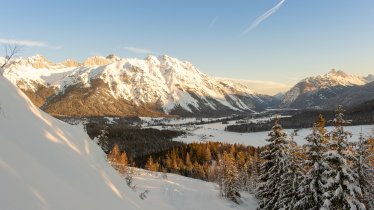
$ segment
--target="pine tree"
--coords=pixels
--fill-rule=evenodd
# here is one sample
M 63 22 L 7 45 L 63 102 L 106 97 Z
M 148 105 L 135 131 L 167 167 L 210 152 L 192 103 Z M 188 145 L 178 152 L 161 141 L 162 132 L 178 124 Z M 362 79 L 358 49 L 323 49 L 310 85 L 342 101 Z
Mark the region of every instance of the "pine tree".
M 374 209 L 374 177 L 373 168 L 370 164 L 370 159 L 373 155 L 371 151 L 370 150 L 370 145 L 368 139 L 366 139 L 362 136 L 362 132 L 361 131 L 359 141 L 356 146 L 356 154 L 355 156 L 356 158 L 354 166 L 354 170 L 357 171 L 359 185 L 362 191 L 362 196 L 360 200 L 365 204 L 367 209 Z
M 363 203 L 358 199 L 361 195 L 361 190 L 359 186 L 357 173 L 354 172 L 351 167 L 351 163 L 354 158 L 347 138 L 351 136 L 351 133 L 344 131 L 343 125 L 349 124 L 350 122 L 343 119 L 343 110 L 341 106 L 337 107 L 335 118 L 333 121 L 334 125 L 334 129 L 329 134 L 330 138 L 327 144 L 328 148 L 328 151 L 324 153 L 323 158 L 326 163 L 326 169 L 323 173 L 324 180 L 326 184 L 324 186 L 324 193 L 323 197 L 324 201 L 323 205 L 321 209 L 366 209 Z
M 299 195 L 298 190 L 300 186 L 299 186 L 303 176 L 301 167 L 300 166 L 301 161 L 300 158 L 300 147 L 293 141 L 293 137 L 292 135 L 290 141 L 288 141 L 288 147 L 286 147 L 287 153 L 284 158 L 284 173 L 281 177 L 281 182 L 278 190 L 280 191 L 280 196 L 275 206 L 276 209 L 294 209 L 294 205 L 297 201 L 299 199 Z
M 268 134 L 270 138 L 266 141 L 270 142 L 265 148 L 263 152 L 261 152 L 260 156 L 265 161 L 261 164 L 260 169 L 259 186 L 258 186 L 256 195 L 259 201 L 259 209 L 279 209 L 276 206 L 281 196 L 280 188 L 282 183 L 282 177 L 287 171 L 287 155 L 289 145 L 287 139 L 287 134 L 283 130 L 281 126 L 277 119 L 272 129 Z
M 235 202 L 235 203 L 239 203 L 239 196 L 240 198 L 239 192 L 238 171 L 235 162 L 234 156 L 230 153 L 224 152 L 224 153 L 221 164 L 220 165 L 220 170 L 219 174 L 220 174 L 219 178 L 220 182 L 220 196 L 228 199 Z
M 326 144 L 325 135 L 326 131 L 324 127 L 325 121 L 322 115 L 320 115 L 318 123 L 315 123 L 311 134 L 306 137 L 307 142 L 304 147 L 305 147 L 305 158 L 303 166 L 307 171 L 302 181 L 299 189 L 300 197 L 299 201 L 295 205 L 295 209 L 300 209 L 319 210 L 323 203 L 323 192 L 324 194 L 323 186 L 323 182 L 322 175 L 325 168 L 323 163 L 322 156 L 326 151 Z

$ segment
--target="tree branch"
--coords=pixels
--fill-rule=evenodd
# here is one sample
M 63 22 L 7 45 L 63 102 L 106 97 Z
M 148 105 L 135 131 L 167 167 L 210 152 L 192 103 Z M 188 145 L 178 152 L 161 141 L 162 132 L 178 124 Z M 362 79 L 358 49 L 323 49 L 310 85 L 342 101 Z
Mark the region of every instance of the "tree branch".
M 3 64 L 0 67 L 0 68 L 4 68 L 9 64 L 11 60 L 21 52 L 22 48 L 22 46 L 17 44 L 8 44 L 4 46 L 4 50 L 5 56 L 4 55 L 5 60 Z

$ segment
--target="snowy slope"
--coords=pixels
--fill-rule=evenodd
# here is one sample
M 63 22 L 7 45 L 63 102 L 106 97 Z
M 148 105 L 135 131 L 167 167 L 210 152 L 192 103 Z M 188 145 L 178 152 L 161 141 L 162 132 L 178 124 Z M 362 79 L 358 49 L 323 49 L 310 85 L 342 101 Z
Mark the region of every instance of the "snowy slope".
M 243 192 L 241 193 L 243 202 L 238 206 L 237 204 L 224 200 L 217 199 L 218 191 L 218 186 L 210 183 L 173 174 L 167 174 L 167 179 L 162 178 L 162 173 L 156 172 L 151 172 L 139 169 L 134 173 L 136 174 L 134 181 L 137 187 L 137 192 L 143 192 L 148 189 L 147 199 L 155 203 L 161 200 L 168 204 L 171 209 L 184 210 L 196 210 L 200 209 L 205 210 L 238 209 L 249 210 L 255 210 L 257 206 L 257 201 L 254 196 Z
M 337 96 L 343 92 L 351 87 L 356 86 L 360 86 L 364 85 L 368 83 L 370 78 L 347 74 L 340 70 L 333 69 L 324 75 L 320 75 L 315 77 L 309 77 L 302 80 L 285 93 L 282 99 L 281 103 L 281 107 L 304 108 L 318 107 L 322 105 L 326 100 L 332 97 Z
M 4 78 L 0 76 L 0 104 L 1 108 L 0 123 L 0 180 L 1 184 L 0 193 L 0 209 L 103 209 L 108 208 L 112 210 L 124 205 L 137 210 L 138 206 L 134 201 L 137 196 L 129 192 L 116 173 L 105 162 L 104 155 L 97 146 L 93 144 L 81 127 L 74 127 L 54 119 L 36 108 L 26 97 Z
M 161 181 L 144 174 L 135 176 L 135 183 L 141 187 L 135 192 L 127 187 L 124 180 L 108 165 L 100 148 L 92 142 L 80 126 L 73 126 L 62 122 L 51 117 L 34 106 L 28 98 L 5 78 L 0 75 L 0 196 L 0 210 L 37 209 L 51 209 L 56 210 L 77 209 L 81 210 L 108 209 L 112 210 L 119 209 L 151 209 L 158 210 L 181 209 L 255 209 L 255 200 L 249 196 L 243 206 L 235 207 L 229 202 L 218 198 L 215 184 L 181 177 L 174 175 L 170 175 L 170 181 Z M 138 195 L 143 187 L 151 190 L 147 199 L 141 200 Z M 204 192 L 204 196 L 199 198 L 195 196 L 197 192 Z
M 55 106 L 70 106 L 63 99 L 72 98 L 78 103 L 93 97 L 98 101 L 108 101 L 106 106 L 118 107 L 126 104 L 132 107 L 148 107 L 156 112 L 161 110 L 165 113 L 178 114 L 173 112 L 193 113 L 198 112 L 217 112 L 228 110 L 235 112 L 251 111 L 253 109 L 267 107 L 267 101 L 262 96 L 255 93 L 246 86 L 229 81 L 222 81 L 209 76 L 201 72 L 189 62 L 176 59 L 166 55 L 157 57 L 149 56 L 142 60 L 136 59 L 120 58 L 114 55 L 106 57 L 98 56 L 89 58 L 82 64 L 77 64 L 73 62 L 66 62 L 54 64 L 46 60 L 43 56 L 39 55 L 15 61 L 10 67 L 5 70 L 4 76 L 25 91 L 33 92 L 38 95 L 38 88 L 43 87 L 50 88 L 56 91 L 55 96 L 47 100 L 42 108 L 55 114 L 69 115 L 69 113 L 55 113 Z M 119 115 L 124 115 L 123 110 L 116 110 Z M 100 109 L 100 107 L 94 107 L 90 109 Z M 48 95 L 43 98 L 51 97 Z

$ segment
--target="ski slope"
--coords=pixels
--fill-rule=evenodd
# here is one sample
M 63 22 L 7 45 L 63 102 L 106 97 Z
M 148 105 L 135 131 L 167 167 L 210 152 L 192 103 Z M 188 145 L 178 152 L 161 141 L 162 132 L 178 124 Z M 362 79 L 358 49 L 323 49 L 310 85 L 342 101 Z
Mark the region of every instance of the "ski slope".
M 136 175 L 134 183 L 137 187 L 135 191 L 128 187 L 122 177 L 106 162 L 104 153 L 98 146 L 91 141 L 81 126 L 73 126 L 57 120 L 35 107 L 26 96 L 0 74 L 0 210 L 34 210 L 38 209 L 69 210 L 135 209 L 171 210 L 176 209 L 256 209 L 256 200 L 249 195 L 243 197 L 244 203 L 239 206 L 234 205 L 228 201 L 220 199 L 217 195 L 217 184 L 205 182 L 170 174 L 167 180 L 144 172 Z M 140 199 L 139 194 L 144 189 L 149 189 L 149 193 L 145 200 Z

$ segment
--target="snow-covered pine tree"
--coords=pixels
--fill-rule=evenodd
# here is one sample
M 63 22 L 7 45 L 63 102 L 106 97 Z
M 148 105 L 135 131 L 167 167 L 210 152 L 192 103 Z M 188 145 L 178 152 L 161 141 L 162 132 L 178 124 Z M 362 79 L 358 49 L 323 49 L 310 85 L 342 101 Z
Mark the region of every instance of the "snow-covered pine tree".
M 294 205 L 297 201 L 299 197 L 298 192 L 299 186 L 303 176 L 302 170 L 300 166 L 301 164 L 301 148 L 293 140 L 294 134 L 291 134 L 290 140 L 286 142 L 289 144 L 286 148 L 288 152 L 284 159 L 285 159 L 285 163 L 284 168 L 285 172 L 281 177 L 281 182 L 279 190 L 280 191 L 280 195 L 279 199 L 275 205 L 276 209 L 294 209 Z
M 269 210 L 278 209 L 277 204 L 281 196 L 280 187 L 282 183 L 282 176 L 286 173 L 286 169 L 289 149 L 288 151 L 289 144 L 287 138 L 287 134 L 283 130 L 281 126 L 278 122 L 278 120 L 276 120 L 274 125 L 268 135 L 270 138 L 266 141 L 270 142 L 261 153 L 260 156 L 265 161 L 261 164 L 260 169 L 259 185 L 258 186 L 256 195 L 259 201 L 259 209 L 264 209 Z
M 326 168 L 323 173 L 324 183 L 324 195 L 323 193 L 324 202 L 321 209 L 357 209 L 361 210 L 366 209 L 363 203 L 358 198 L 362 195 L 358 180 L 358 175 L 351 169 L 354 158 L 348 139 L 352 134 L 344 130 L 343 126 L 351 122 L 344 120 L 344 118 L 342 106 L 338 106 L 333 122 L 334 124 L 334 129 L 329 134 L 328 151 L 324 153 L 323 158 Z
M 315 123 L 311 134 L 306 137 L 307 143 L 304 145 L 305 153 L 304 163 L 301 165 L 306 169 L 306 173 L 304 176 L 299 188 L 299 199 L 295 205 L 295 209 L 316 210 L 320 209 L 323 203 L 323 192 L 324 194 L 323 185 L 322 174 L 324 170 L 324 166 L 322 158 L 323 155 L 326 151 L 326 131 L 324 127 L 325 121 L 322 115 L 319 116 L 319 121 Z
M 356 158 L 354 166 L 354 170 L 357 172 L 359 185 L 362 191 L 362 196 L 360 200 L 364 203 L 367 209 L 374 209 L 374 175 L 373 171 L 374 169 L 370 164 L 370 159 L 373 155 L 370 150 L 370 145 L 368 139 L 367 139 L 362 136 L 362 131 L 360 134 L 359 140 L 356 145 L 356 152 L 355 156 Z

